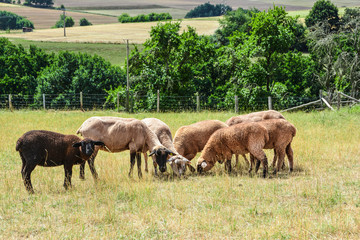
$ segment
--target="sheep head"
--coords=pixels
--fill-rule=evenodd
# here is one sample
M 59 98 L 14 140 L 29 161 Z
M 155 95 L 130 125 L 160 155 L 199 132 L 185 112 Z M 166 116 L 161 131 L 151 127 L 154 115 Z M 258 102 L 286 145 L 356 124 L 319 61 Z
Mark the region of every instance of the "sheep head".
M 149 155 L 150 156 L 154 155 L 155 154 L 156 163 L 159 165 L 159 169 L 161 172 L 165 172 L 167 168 L 166 167 L 166 163 L 169 155 L 175 155 L 173 152 L 163 146 L 155 146 L 152 151 Z
M 214 165 L 215 164 L 211 161 L 208 161 L 203 158 L 204 157 L 199 157 L 198 161 L 197 162 L 197 172 L 200 173 L 210 170 Z
M 93 154 L 95 147 L 95 145 L 105 146 L 105 144 L 103 142 L 99 141 L 94 141 L 88 138 L 86 138 L 81 141 L 73 144 L 72 146 L 75 148 L 81 147 L 81 151 L 84 155 L 89 156 L 91 156 Z
M 179 177 L 185 173 L 186 171 L 186 167 L 188 166 L 193 173 L 196 170 L 191 166 L 191 162 L 186 158 L 180 155 L 176 155 L 172 157 L 168 160 L 168 161 L 174 173 Z

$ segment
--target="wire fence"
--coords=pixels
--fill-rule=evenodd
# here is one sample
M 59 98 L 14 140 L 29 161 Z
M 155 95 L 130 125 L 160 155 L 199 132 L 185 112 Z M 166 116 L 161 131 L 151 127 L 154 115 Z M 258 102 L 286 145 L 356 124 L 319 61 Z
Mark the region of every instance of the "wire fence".
M 221 98 L 205 97 L 196 95 L 192 96 L 167 96 L 158 94 L 154 94 L 150 96 L 133 94 L 129 96 L 129 102 L 127 105 L 126 96 L 120 95 L 113 97 L 107 94 L 89 94 L 77 93 L 75 94 L 59 94 L 55 95 L 51 94 L 33 95 L 18 95 L 4 94 L 0 95 L 0 108 L 5 109 L 44 109 L 67 110 L 82 110 L 86 111 L 97 110 L 111 110 L 137 112 L 142 112 L 147 111 L 152 112 L 156 111 L 161 112 L 200 111 L 204 110 L 221 111 L 252 111 L 270 109 L 280 110 L 287 109 L 314 101 L 319 100 L 319 97 L 310 98 L 298 97 L 274 98 L 264 97 L 260 99 L 240 99 L 236 96 L 231 98 Z M 347 105 L 355 103 L 348 99 L 337 99 L 335 94 L 329 94 L 325 92 L 321 92 L 321 96 L 328 98 L 330 103 L 336 105 Z M 320 103 L 305 107 L 305 109 L 315 109 L 323 107 L 321 101 Z M 358 99 L 359 93 L 348 94 Z

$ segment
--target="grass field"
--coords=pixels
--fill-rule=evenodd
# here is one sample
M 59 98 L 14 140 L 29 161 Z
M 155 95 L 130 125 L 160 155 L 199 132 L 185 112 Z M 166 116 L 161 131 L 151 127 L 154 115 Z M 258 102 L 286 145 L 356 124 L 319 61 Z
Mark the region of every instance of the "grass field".
M 52 52 L 57 53 L 60 51 L 67 51 L 87 53 L 93 55 L 97 55 L 102 57 L 106 60 L 110 62 L 111 64 L 121 66 L 125 66 L 126 52 L 126 44 L 116 44 L 94 43 L 76 43 L 56 42 L 52 42 L 32 41 L 20 39 L 13 38 L 9 40 L 15 44 L 20 44 L 26 49 L 28 49 L 30 45 L 34 45 L 40 48 L 49 53 Z M 134 45 L 130 43 L 129 47 L 130 51 L 134 49 Z M 143 49 L 142 45 L 137 45 L 138 49 Z
M 85 182 L 78 179 L 79 166 L 75 166 L 72 180 L 74 187 L 67 192 L 62 188 L 64 172 L 63 167 L 51 168 L 36 167 L 32 175 L 32 180 L 36 195 L 28 195 L 23 185 L 20 172 L 21 160 L 15 149 L 16 140 L 26 131 L 34 129 L 44 129 L 69 134 L 74 133 L 84 120 L 91 116 L 107 115 L 138 118 L 155 117 L 161 119 L 169 125 L 173 134 L 180 126 L 206 119 L 218 119 L 224 121 L 235 114 L 228 112 L 177 113 L 151 113 L 129 114 L 112 112 L 42 111 L 0 111 L 0 193 L 0 239 L 202 239 L 360 239 L 360 136 L 359 132 L 360 116 L 360 107 L 335 112 L 285 113 L 285 117 L 297 127 L 297 134 L 293 142 L 295 161 L 294 173 L 289 174 L 285 171 L 264 179 L 256 175 L 250 176 L 246 173 L 245 166 L 232 175 L 225 174 L 222 165 L 218 164 L 210 173 L 203 176 L 187 173 L 186 178 L 181 180 L 163 177 L 159 179 L 148 173 L 139 181 L 135 170 L 133 179 L 128 178 L 127 173 L 129 169 L 129 152 L 115 154 L 100 152 L 95 162 L 101 181 L 95 185 L 87 166 Z M 266 151 L 268 158 L 272 158 L 272 151 Z

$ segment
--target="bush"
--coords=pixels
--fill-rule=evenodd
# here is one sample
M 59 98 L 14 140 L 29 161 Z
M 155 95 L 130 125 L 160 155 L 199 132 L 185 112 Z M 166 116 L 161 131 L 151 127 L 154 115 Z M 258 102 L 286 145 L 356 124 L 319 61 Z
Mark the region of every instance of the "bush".
M 65 19 L 65 27 L 73 27 L 75 23 L 74 22 L 73 18 L 71 17 L 66 16 Z M 55 28 L 63 28 L 64 26 L 64 15 L 60 15 L 60 20 L 56 22 L 56 23 L 54 27 Z
M 200 5 L 195 8 L 191 10 L 186 14 L 185 18 L 207 17 L 218 16 L 225 15 L 228 11 L 232 11 L 232 9 L 230 6 L 222 4 L 213 5 L 209 3 L 205 3 L 205 4 Z
M 92 25 L 91 21 L 90 23 L 86 18 L 81 18 L 79 22 L 79 25 L 82 26 L 87 26 Z
M 135 22 L 145 22 L 154 21 L 171 20 L 172 18 L 172 16 L 168 13 L 161 13 L 159 14 L 155 13 L 151 13 L 147 15 L 141 14 L 137 16 L 133 17 L 130 17 L 130 15 L 126 13 L 123 13 L 122 15 L 118 17 L 118 21 L 122 23 Z
M 34 26 L 32 22 L 16 14 L 10 12 L 4 11 L 0 11 L 0 19 L 1 17 L 0 26 L 0 30 L 16 29 L 20 29 L 23 27 L 29 27 L 34 28 Z

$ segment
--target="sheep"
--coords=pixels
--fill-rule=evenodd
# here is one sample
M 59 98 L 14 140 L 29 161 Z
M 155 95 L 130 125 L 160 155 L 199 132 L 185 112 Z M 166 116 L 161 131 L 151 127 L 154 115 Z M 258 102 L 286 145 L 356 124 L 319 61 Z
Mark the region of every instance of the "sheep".
M 151 150 L 150 156 L 155 155 L 156 161 L 161 172 L 166 172 L 166 163 L 168 155 L 174 153 L 161 144 L 157 137 L 147 126 L 144 122 L 133 118 L 129 118 L 109 117 L 105 116 L 103 117 L 91 117 L 84 121 L 77 131 L 77 134 L 80 134 L 85 137 L 96 138 L 104 142 L 107 148 L 111 152 L 120 152 L 126 150 L 130 150 L 130 166 L 129 177 L 132 176 L 133 167 L 135 163 L 135 156 L 137 160 L 138 178 L 142 178 L 141 165 L 141 153 Z M 92 175 L 96 180 L 98 176 L 94 166 L 94 160 L 90 159 L 88 162 Z M 80 170 L 80 177 L 84 177 L 84 163 Z M 95 149 L 95 157 L 99 149 Z M 100 148 L 100 150 L 104 150 L 104 148 Z
M 268 131 L 269 137 L 269 141 L 265 143 L 264 149 L 274 149 L 275 154 L 274 159 L 278 156 L 277 168 L 273 164 L 274 170 L 274 174 L 279 171 L 284 161 L 285 153 L 287 154 L 289 163 L 289 171 L 292 172 L 293 170 L 293 151 L 291 147 L 291 143 L 296 134 L 296 129 L 293 124 L 292 124 L 286 120 L 282 119 L 268 119 L 257 123 L 263 127 Z M 251 166 L 249 172 L 251 171 L 254 163 L 254 156 L 251 156 Z M 255 170 L 257 173 L 258 167 Z M 242 125 L 241 123 L 236 125 Z
M 210 137 L 215 131 L 219 129 L 228 127 L 228 125 L 218 120 L 206 120 L 202 121 L 189 125 L 180 127 L 176 132 L 174 138 L 174 146 L 178 153 L 183 156 L 187 159 L 191 161 L 195 157 L 197 153 L 202 151 L 205 145 Z
M 181 177 L 181 175 L 185 173 L 186 167 L 187 165 L 192 172 L 196 170 L 190 165 L 190 161 L 179 154 L 174 147 L 173 143 L 172 136 L 170 129 L 167 124 L 160 120 L 156 118 L 146 118 L 142 120 L 149 128 L 149 129 L 153 131 L 163 145 L 175 154 L 175 156 L 172 156 L 168 161 L 173 171 L 177 176 Z M 155 160 L 153 154 L 153 160 L 155 175 L 157 175 L 157 164 Z M 145 171 L 147 171 L 147 155 L 148 154 L 144 153 L 145 163 Z
M 104 143 L 100 141 L 94 141 L 88 138 L 82 140 L 78 137 L 74 135 L 65 135 L 54 132 L 42 130 L 32 130 L 24 134 L 17 140 L 16 147 L 16 151 L 18 151 L 22 160 L 22 166 L 21 170 L 22 178 L 26 189 L 30 194 L 34 193 L 31 181 L 31 173 L 37 165 L 45 167 L 51 167 L 64 165 L 65 175 L 64 186 L 66 190 L 71 186 L 72 169 L 73 165 L 82 163 L 88 160 L 94 152 L 94 145 L 104 146 Z
M 225 122 L 228 126 L 230 126 L 241 123 L 246 122 L 257 122 L 262 121 L 268 119 L 285 119 L 285 118 L 280 112 L 273 110 L 268 110 L 266 111 L 254 112 L 249 114 L 241 115 L 232 117 Z M 275 166 L 277 158 L 277 154 L 274 150 L 274 156 L 272 164 L 273 168 Z M 238 166 L 238 155 L 236 155 L 236 162 L 235 167 Z M 245 156 L 243 156 L 248 165 L 249 165 L 249 161 L 247 160 Z
M 216 162 L 222 163 L 225 162 L 225 168 L 230 174 L 231 170 L 231 162 L 232 154 L 244 154 L 249 153 L 262 162 L 264 167 L 263 172 L 263 177 L 265 178 L 267 173 L 268 167 L 267 159 L 263 149 L 265 145 L 269 140 L 269 135 L 266 129 L 258 123 L 254 122 L 249 122 L 251 123 L 238 124 L 228 127 L 220 129 L 213 133 L 206 144 L 200 156 L 197 161 L 197 171 L 200 173 L 210 170 Z

